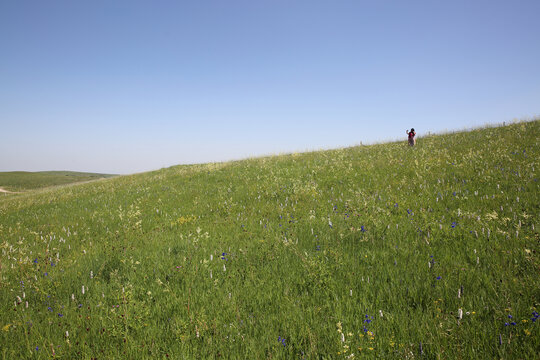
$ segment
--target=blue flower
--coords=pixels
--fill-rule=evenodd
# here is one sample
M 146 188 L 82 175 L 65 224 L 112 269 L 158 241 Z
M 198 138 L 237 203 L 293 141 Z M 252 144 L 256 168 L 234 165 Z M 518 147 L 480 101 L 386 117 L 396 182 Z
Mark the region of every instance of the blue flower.
M 320 251 L 320 245 L 316 245 L 316 251 Z
M 36 260 L 35 258 L 33 262 L 37 264 L 38 263 L 38 259 L 36 257 Z
M 514 326 L 517 324 L 515 322 L 511 322 L 510 325 Z
M 506 326 L 507 326 L 510 324 L 508 323 L 503 324 Z
M 63 314 L 59 313 L 58 314 L 59 317 L 63 317 Z
M 508 315 L 508 318 L 511 319 L 513 318 L 512 315 Z
M 441 280 L 441 276 L 439 276 L 438 275 L 437 280 Z
M 35 350 L 38 351 L 39 351 L 39 346 L 36 346 Z
M 53 310 L 49 305 L 48 310 L 48 311 L 52 312 Z
M 457 223 L 456 222 L 452 222 L 451 227 L 454 228 L 456 227 Z
M 365 226 L 361 226 L 361 230 L 362 232 L 366 232 L 365 228 L 363 227 Z

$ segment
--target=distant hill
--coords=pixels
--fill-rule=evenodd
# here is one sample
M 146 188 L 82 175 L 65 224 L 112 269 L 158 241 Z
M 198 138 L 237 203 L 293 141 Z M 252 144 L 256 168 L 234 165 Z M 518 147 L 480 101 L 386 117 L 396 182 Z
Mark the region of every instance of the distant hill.
M 49 171 L 35 172 L 15 171 L 13 172 L 0 172 L 0 188 L 9 191 L 17 192 L 42 188 L 59 185 L 63 185 L 94 180 L 116 176 L 117 175 L 79 172 L 65 171 Z

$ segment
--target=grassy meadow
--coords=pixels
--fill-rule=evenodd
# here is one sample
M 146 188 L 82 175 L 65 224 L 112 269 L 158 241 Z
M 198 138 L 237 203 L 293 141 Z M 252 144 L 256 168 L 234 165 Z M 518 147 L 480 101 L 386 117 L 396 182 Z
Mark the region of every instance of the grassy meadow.
M 52 171 L 32 172 L 16 171 L 14 172 L 0 172 L 0 188 L 10 191 L 15 192 L 38 189 L 53 186 L 96 180 L 103 178 L 107 178 L 115 176 L 114 175 L 65 171 Z
M 416 148 L 407 147 L 406 141 L 223 163 L 171 167 L 157 171 L 75 185 L 7 195 L 0 197 L 0 356 L 4 359 L 124 359 L 128 358 L 187 359 L 538 359 L 540 348 L 540 283 L 539 192 L 540 120 L 499 127 L 419 138 Z

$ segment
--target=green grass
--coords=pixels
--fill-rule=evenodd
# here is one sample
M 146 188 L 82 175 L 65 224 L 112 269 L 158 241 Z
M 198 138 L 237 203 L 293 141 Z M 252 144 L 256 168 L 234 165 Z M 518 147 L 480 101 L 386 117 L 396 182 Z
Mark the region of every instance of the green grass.
M 15 192 L 38 189 L 53 186 L 89 181 L 116 176 L 114 175 L 78 172 L 64 171 L 55 171 L 33 172 L 15 171 L 17 172 L 0 172 L 0 188 L 6 190 Z
M 533 321 L 540 306 L 539 216 L 540 196 L 537 168 L 540 155 L 540 120 L 503 127 L 421 138 L 414 149 L 401 142 L 215 164 L 183 166 L 78 185 L 7 196 L 0 204 L 1 283 L 0 288 L 0 353 L 3 359 L 44 358 L 261 359 L 338 359 L 350 357 L 372 359 L 536 359 L 540 349 L 540 321 Z

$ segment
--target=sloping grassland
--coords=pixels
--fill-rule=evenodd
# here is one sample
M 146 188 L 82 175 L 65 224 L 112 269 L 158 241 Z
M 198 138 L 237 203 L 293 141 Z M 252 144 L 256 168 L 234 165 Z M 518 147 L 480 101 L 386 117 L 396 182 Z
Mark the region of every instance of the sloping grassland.
M 26 194 L 12 194 L 0 202 L 1 283 L 0 288 L 0 353 L 3 358 L 57 358 L 298 359 L 380 358 L 385 359 L 536 359 L 540 349 L 540 287 L 539 234 L 540 192 L 537 172 L 540 155 L 540 120 L 475 131 L 420 138 L 417 147 L 410 148 L 403 142 L 213 164 L 171 167 L 163 170 Z

